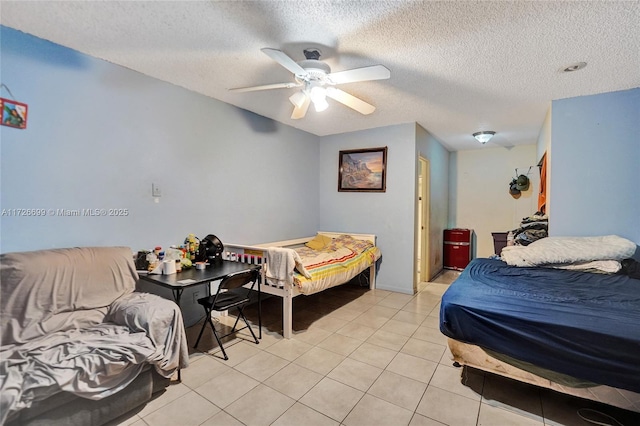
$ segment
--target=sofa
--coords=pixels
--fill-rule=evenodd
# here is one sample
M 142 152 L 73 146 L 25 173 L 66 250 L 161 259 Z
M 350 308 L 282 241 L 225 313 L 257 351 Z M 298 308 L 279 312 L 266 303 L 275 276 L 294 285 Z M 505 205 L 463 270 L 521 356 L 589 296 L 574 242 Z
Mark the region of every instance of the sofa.
M 175 303 L 152 294 L 134 292 L 138 278 L 130 247 L 84 247 L 1 254 L 0 263 L 0 425 L 102 425 L 148 402 L 153 394 L 167 387 L 174 373 L 188 364 L 188 348 L 181 312 Z

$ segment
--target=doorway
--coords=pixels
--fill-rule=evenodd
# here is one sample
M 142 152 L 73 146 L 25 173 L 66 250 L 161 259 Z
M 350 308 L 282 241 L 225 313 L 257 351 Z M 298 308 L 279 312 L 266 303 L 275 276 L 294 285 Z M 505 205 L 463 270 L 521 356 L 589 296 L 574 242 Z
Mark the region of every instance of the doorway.
M 429 184 L 430 168 L 429 161 L 425 158 L 419 155 L 419 164 L 417 188 L 417 199 L 416 203 L 417 209 L 416 214 L 415 247 L 416 245 L 415 274 L 414 291 L 416 291 L 419 283 L 427 281 L 430 277 L 430 265 L 429 258 L 430 254 L 429 247 L 430 243 L 429 238 L 429 222 L 430 200 Z

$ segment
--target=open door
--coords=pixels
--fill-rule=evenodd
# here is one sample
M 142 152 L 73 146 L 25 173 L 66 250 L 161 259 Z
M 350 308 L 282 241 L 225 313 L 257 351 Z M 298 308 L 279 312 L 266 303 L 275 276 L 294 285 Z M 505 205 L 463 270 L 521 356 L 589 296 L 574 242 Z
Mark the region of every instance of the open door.
M 419 160 L 419 169 L 417 187 L 417 197 L 416 228 L 415 232 L 416 246 L 415 273 L 416 281 L 414 284 L 414 290 L 417 289 L 417 285 L 428 280 L 430 276 L 429 265 L 430 267 L 429 256 L 429 199 L 429 161 L 420 155 Z

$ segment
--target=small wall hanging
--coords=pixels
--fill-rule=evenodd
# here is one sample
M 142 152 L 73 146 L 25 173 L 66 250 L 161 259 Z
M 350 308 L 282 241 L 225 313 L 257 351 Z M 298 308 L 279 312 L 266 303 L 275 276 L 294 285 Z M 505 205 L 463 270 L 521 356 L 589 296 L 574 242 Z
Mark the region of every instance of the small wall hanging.
M 386 192 L 386 169 L 387 147 L 375 148 L 339 151 L 339 164 L 338 191 L 343 192 Z
M 0 97 L 1 124 L 7 126 L 22 129 L 26 129 L 28 108 L 27 104 L 16 101 L 12 99 L 8 99 Z M 0 87 L 6 89 L 12 98 L 14 97 L 8 87 L 4 84 L 0 84 Z

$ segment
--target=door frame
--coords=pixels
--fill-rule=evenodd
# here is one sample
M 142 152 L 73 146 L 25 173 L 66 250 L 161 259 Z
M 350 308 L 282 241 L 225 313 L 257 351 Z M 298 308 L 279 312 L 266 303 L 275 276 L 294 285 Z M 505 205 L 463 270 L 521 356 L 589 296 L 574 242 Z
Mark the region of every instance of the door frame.
M 418 173 L 416 179 L 416 213 L 415 230 L 414 234 L 415 238 L 415 247 L 416 257 L 414 260 L 414 291 L 418 284 L 429 280 L 431 275 L 429 258 L 430 254 L 430 231 L 429 227 L 430 219 L 430 165 L 428 159 L 420 155 L 418 158 L 419 166 Z

